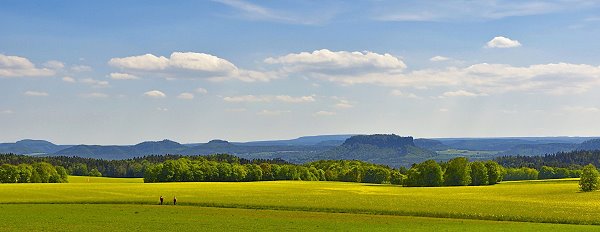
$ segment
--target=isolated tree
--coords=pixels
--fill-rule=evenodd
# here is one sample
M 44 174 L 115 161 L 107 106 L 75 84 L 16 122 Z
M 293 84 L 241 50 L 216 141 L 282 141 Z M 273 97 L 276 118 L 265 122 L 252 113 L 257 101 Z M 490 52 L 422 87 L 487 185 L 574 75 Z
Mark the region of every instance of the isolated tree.
M 488 184 L 488 172 L 486 167 L 484 163 L 480 161 L 475 161 L 470 164 L 471 170 L 471 185 L 475 186 L 486 185 Z
M 581 191 L 586 192 L 594 191 L 600 189 L 600 174 L 596 168 L 593 164 L 588 164 L 583 168 L 579 183 Z
M 448 161 L 446 170 L 444 174 L 444 184 L 448 186 L 461 186 L 470 185 L 471 181 L 470 171 L 468 159 L 464 157 L 458 157 Z

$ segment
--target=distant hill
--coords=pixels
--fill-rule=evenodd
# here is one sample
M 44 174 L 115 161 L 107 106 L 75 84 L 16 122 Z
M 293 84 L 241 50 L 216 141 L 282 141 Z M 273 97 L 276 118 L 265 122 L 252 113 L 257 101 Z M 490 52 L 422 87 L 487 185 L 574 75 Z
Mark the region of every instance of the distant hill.
M 44 154 L 53 153 L 62 149 L 69 147 L 69 145 L 57 145 L 47 141 L 43 140 L 38 140 L 26 139 L 13 143 L 0 143 L 0 153 L 27 154 L 25 155 L 34 154 Z
M 393 134 L 389 135 L 379 134 L 374 135 L 359 135 L 348 138 L 343 144 L 315 156 L 313 160 L 331 159 L 334 160 L 340 159 L 353 160 L 359 160 L 393 166 L 406 166 L 416 162 L 420 162 L 437 155 L 435 152 L 415 146 L 413 137 L 403 137 Z
M 434 151 L 441 151 L 445 150 L 450 149 L 450 147 L 437 140 L 431 139 L 414 139 L 414 142 L 415 146 L 425 149 L 431 150 Z
M 300 137 L 295 139 L 285 140 L 261 141 L 257 141 L 241 143 L 235 143 L 239 145 L 264 146 L 282 145 L 289 146 L 303 146 L 318 145 L 333 144 L 338 145 L 342 143 L 347 139 L 355 135 L 347 134 L 345 135 L 328 135 L 306 136 Z
M 552 154 L 560 152 L 569 152 L 575 150 L 578 146 L 577 144 L 567 143 L 549 143 L 545 144 L 524 144 L 516 145 L 508 150 L 499 153 L 496 155 L 513 155 L 534 156 L 541 155 Z
M 600 150 L 600 139 L 591 139 L 593 140 L 588 140 L 580 144 L 577 148 L 577 150 Z
M 188 147 L 173 141 L 167 140 L 161 141 L 152 141 L 144 142 L 131 146 L 101 145 L 76 145 L 53 153 L 52 156 L 76 156 L 93 158 L 112 159 L 125 159 L 147 155 L 154 155 L 175 154 L 188 148 Z

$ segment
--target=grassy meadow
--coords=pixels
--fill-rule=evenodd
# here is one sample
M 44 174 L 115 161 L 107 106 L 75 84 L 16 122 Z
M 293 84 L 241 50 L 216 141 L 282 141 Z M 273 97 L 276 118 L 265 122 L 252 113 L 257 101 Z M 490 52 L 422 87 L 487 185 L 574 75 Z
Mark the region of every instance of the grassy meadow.
M 505 182 L 494 186 L 411 188 L 388 185 L 361 184 L 357 183 L 285 181 L 228 183 L 142 183 L 141 179 L 69 177 L 71 183 L 59 184 L 0 184 L 0 209 L 6 216 L 0 217 L 1 230 L 63 230 L 56 226 L 66 226 L 64 230 L 80 230 L 83 225 L 89 224 L 88 228 L 100 228 L 122 230 L 130 227 L 142 230 L 158 230 L 177 228 L 192 230 L 198 226 L 212 230 L 253 229 L 274 230 L 278 228 L 322 230 L 340 229 L 344 230 L 387 229 L 430 230 L 435 228 L 453 230 L 469 229 L 474 230 L 600 230 L 600 202 L 600 192 L 579 193 L 576 179 L 540 181 Z M 158 206 L 158 199 L 162 194 L 169 205 L 173 196 L 177 196 L 178 206 Z M 40 223 L 15 223 L 26 220 Z M 59 224 L 46 223 L 51 221 Z

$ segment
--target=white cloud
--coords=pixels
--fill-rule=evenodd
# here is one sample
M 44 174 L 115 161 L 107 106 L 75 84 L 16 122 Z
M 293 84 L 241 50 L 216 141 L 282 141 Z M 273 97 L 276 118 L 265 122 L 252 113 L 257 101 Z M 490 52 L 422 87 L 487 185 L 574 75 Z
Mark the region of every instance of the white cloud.
M 46 92 L 36 91 L 27 91 L 23 93 L 25 94 L 24 95 L 28 96 L 43 97 L 50 95 Z
M 88 72 L 92 71 L 92 68 L 90 66 L 82 65 L 77 65 L 72 67 L 71 66 L 71 70 L 77 72 Z
M 62 81 L 70 83 L 74 83 L 77 81 L 73 78 L 68 76 L 66 76 L 62 78 Z
M 107 98 L 110 96 L 108 95 L 103 93 L 99 93 L 96 92 L 92 93 L 82 95 L 83 97 L 88 98 Z
M 339 102 L 334 105 L 335 108 L 344 109 L 352 108 L 355 106 L 347 100 L 343 99 L 339 99 L 338 101 Z
M 134 80 L 139 79 L 139 77 L 131 74 L 125 73 L 110 73 L 109 76 L 111 79 L 118 80 Z
M 396 89 L 395 89 L 391 91 L 390 90 L 390 95 L 395 96 L 410 98 L 416 99 L 420 99 L 421 97 L 418 96 L 413 93 L 405 93 L 400 90 Z
M 485 47 L 490 48 L 509 48 L 520 47 L 521 45 L 521 43 L 519 41 L 510 39 L 506 37 L 500 36 L 496 36 L 498 37 L 494 37 L 492 40 L 488 41 Z
M 450 59 L 450 58 L 442 56 L 433 56 L 435 57 L 431 57 L 429 60 L 433 62 L 437 62 L 446 61 Z
M 209 92 L 204 88 L 198 88 L 194 91 L 197 93 L 202 94 L 206 94 Z
M 223 99 L 224 101 L 229 102 L 237 103 L 244 102 L 263 102 L 270 101 L 270 99 L 266 97 L 262 96 L 248 95 L 242 95 L 244 96 L 240 96 L 224 97 Z
M 279 96 L 275 96 L 275 99 L 282 102 L 293 103 L 300 103 L 315 102 L 315 98 L 312 96 L 306 96 L 294 97 L 286 95 L 277 95 Z
M 177 98 L 185 100 L 189 100 L 194 99 L 194 95 L 191 93 L 184 92 L 184 93 L 179 94 Z
M 317 100 L 312 96 L 303 96 L 295 97 L 287 95 L 279 95 L 275 96 L 265 95 L 258 96 L 254 95 L 243 95 L 241 96 L 224 97 L 223 100 L 227 102 L 238 103 L 244 102 L 248 103 L 257 102 L 269 102 L 276 101 L 288 103 L 305 103 L 314 102 Z
M 86 79 L 82 79 L 78 82 L 89 85 L 95 88 L 101 88 L 108 87 L 110 86 L 108 81 L 101 81 L 90 78 L 84 78 Z
M 257 115 L 270 116 L 275 116 L 288 113 L 291 113 L 291 111 L 287 110 L 263 110 L 259 112 L 258 111 Z
M 441 95 L 444 97 L 472 97 L 483 96 L 487 96 L 487 94 L 481 93 L 475 93 L 463 90 L 459 90 L 457 91 L 453 91 L 445 92 Z
M 598 113 L 600 112 L 600 108 L 596 107 L 592 107 L 574 106 L 566 106 L 562 108 L 565 111 L 577 113 Z
M 51 76 L 55 75 L 55 71 L 47 68 L 40 68 L 36 67 L 33 63 L 26 58 L 17 56 L 9 56 L 0 54 L 0 77 L 32 77 Z
M 152 54 L 145 54 L 145 55 L 125 57 L 123 58 L 113 58 L 109 60 L 108 64 L 115 67 L 125 69 L 143 70 L 148 71 L 161 70 L 166 69 L 169 65 L 169 59 L 163 56 L 158 57 Z
M 312 115 L 317 116 L 332 116 L 336 114 L 335 112 L 327 111 L 320 111 L 316 112 Z
M 150 75 L 161 75 L 172 80 L 180 77 L 193 78 L 206 78 L 216 81 L 235 79 L 247 82 L 261 81 L 265 82 L 278 77 L 274 73 L 240 69 L 229 61 L 210 54 L 190 52 L 173 52 L 169 58 L 162 56 L 157 56 L 150 54 L 120 58 L 113 58 L 109 60 L 108 64 L 114 67 L 132 72 L 143 73 Z
M 169 110 L 167 108 L 161 107 L 157 107 L 156 110 L 163 112 L 167 112 Z
M 152 98 L 165 98 L 166 96 L 167 95 L 162 92 L 158 90 L 150 90 L 152 91 L 145 92 L 144 95 L 145 96 Z
M 399 58 L 386 53 L 384 54 L 380 54 L 372 52 L 365 52 L 331 51 L 327 49 L 323 49 L 310 52 L 293 53 L 278 57 L 268 57 L 264 62 L 268 64 L 276 64 L 283 65 L 284 70 L 293 72 L 304 71 L 316 71 L 331 70 L 335 71 L 346 70 L 350 70 L 354 71 L 364 69 L 368 70 L 372 69 L 385 70 L 401 70 L 406 67 L 405 63 Z
M 56 69 L 61 69 L 65 67 L 64 63 L 55 60 L 51 60 L 43 64 L 43 66 L 51 69 L 58 70 Z
M 15 112 L 11 110 L 2 110 L 1 109 L 0 114 L 12 114 Z
M 541 64 L 520 67 L 503 64 L 495 64 L 482 63 L 463 67 L 450 67 L 439 69 L 424 69 L 407 72 L 388 72 L 376 71 L 361 73 L 346 73 L 312 72 L 310 76 L 318 79 L 330 81 L 344 85 L 371 84 L 390 87 L 413 87 L 428 88 L 439 87 L 454 88 L 459 87 L 477 93 L 495 94 L 499 93 L 512 92 L 544 93 L 557 95 L 574 94 L 579 94 L 600 86 L 600 66 L 595 66 L 584 64 L 559 63 Z

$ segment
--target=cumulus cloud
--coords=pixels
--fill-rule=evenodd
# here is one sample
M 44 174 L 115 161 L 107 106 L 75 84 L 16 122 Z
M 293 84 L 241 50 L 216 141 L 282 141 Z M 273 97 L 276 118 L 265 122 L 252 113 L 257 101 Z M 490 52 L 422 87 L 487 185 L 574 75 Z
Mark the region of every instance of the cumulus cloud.
M 12 114 L 15 112 L 11 110 L 2 110 L 1 109 L 0 114 Z
M 55 60 L 51 60 L 43 64 L 43 66 L 48 68 L 56 70 L 57 69 L 61 69 L 65 67 L 64 63 Z
M 201 94 L 206 94 L 209 92 L 204 88 L 199 87 L 199 88 L 196 89 L 195 92 Z
M 27 91 L 23 93 L 25 94 L 23 95 L 29 96 L 40 97 L 44 97 L 50 95 L 46 92 L 36 91 Z
M 166 96 L 167 95 L 162 92 L 158 90 L 150 90 L 152 91 L 148 91 L 144 93 L 144 96 L 152 98 L 165 98 Z
M 444 97 L 472 97 L 483 96 L 487 96 L 487 94 L 481 93 L 475 93 L 463 90 L 460 90 L 456 91 L 451 91 L 445 92 L 441 95 Z
M 395 96 L 410 98 L 416 99 L 420 99 L 421 98 L 413 93 L 406 93 L 400 90 L 396 89 L 395 89 L 391 91 L 390 90 L 390 95 Z
M 229 61 L 225 59 L 209 54 L 204 53 L 186 52 L 173 52 L 170 57 L 158 56 L 151 54 L 109 59 L 108 65 L 124 70 L 128 70 L 132 72 L 139 72 L 151 74 L 161 74 L 166 75 L 170 78 L 185 77 L 191 77 L 195 78 L 202 77 L 218 81 L 220 80 L 235 79 L 247 82 L 262 81 L 268 81 L 277 77 L 272 73 L 241 69 Z
M 179 94 L 177 98 L 185 100 L 189 100 L 194 99 L 194 95 L 191 93 L 184 92 L 184 93 Z
M 350 101 L 343 99 L 338 99 L 338 102 L 333 106 L 336 108 L 340 109 L 344 109 L 353 108 L 354 106 Z
M 97 80 L 90 78 L 84 78 L 86 79 L 82 79 L 78 82 L 89 85 L 95 88 L 101 88 L 108 87 L 110 86 L 108 81 L 103 81 Z
M 485 47 L 490 48 L 507 48 L 520 47 L 521 45 L 521 43 L 519 41 L 510 39 L 506 37 L 500 36 L 496 36 L 498 37 L 494 37 L 492 40 L 488 41 Z
M 433 62 L 437 62 L 446 61 L 450 59 L 450 58 L 442 56 L 433 56 L 435 57 L 431 57 L 429 60 Z
M 71 67 L 71 70 L 75 72 L 89 72 L 93 70 L 90 66 L 82 65 L 78 65 Z
M 320 111 L 316 112 L 312 115 L 317 116 L 332 116 L 336 114 L 335 112 L 327 111 Z
M 39 68 L 26 58 L 17 56 L 8 56 L 0 53 L 0 77 L 34 77 L 51 76 L 55 75 L 55 71 L 51 69 L 47 68 Z
M 77 81 L 73 78 L 68 76 L 66 76 L 62 78 L 62 81 L 70 83 L 74 83 Z
M 473 92 L 491 94 L 520 91 L 525 92 L 533 92 L 559 95 L 583 93 L 593 88 L 600 86 L 600 66 L 595 66 L 584 64 L 561 63 L 539 64 L 521 67 L 503 64 L 495 64 L 481 63 L 463 67 L 450 67 L 439 69 L 424 69 L 398 73 L 378 72 L 371 72 L 356 74 L 339 73 L 335 74 L 322 72 L 312 74 L 313 77 L 345 85 L 370 84 L 392 87 L 420 87 L 424 88 L 439 87 L 458 87 Z
M 259 96 L 253 95 L 244 95 L 240 96 L 223 97 L 223 100 L 227 102 L 237 103 L 241 103 L 243 102 L 247 103 L 264 102 L 270 102 L 275 101 L 287 103 L 305 103 L 314 102 L 317 100 L 312 96 L 303 96 L 295 97 L 287 95 L 275 95 L 277 96 L 263 95 Z
M 109 76 L 111 79 L 116 80 L 134 80 L 139 79 L 139 77 L 135 75 L 126 73 L 110 73 Z
M 282 65 L 286 71 L 296 72 L 301 71 L 318 71 L 331 70 L 335 71 L 346 70 L 356 71 L 365 70 L 401 70 L 407 67 L 405 63 L 399 58 L 387 53 L 381 54 L 366 51 L 366 52 L 331 51 L 327 49 L 323 49 L 310 52 L 293 53 L 278 57 L 270 57 L 264 60 L 265 63 Z
M 277 95 L 279 96 L 275 96 L 275 99 L 282 102 L 293 103 L 299 103 L 314 102 L 315 100 L 316 99 L 312 96 L 306 96 L 294 97 L 287 95 Z

